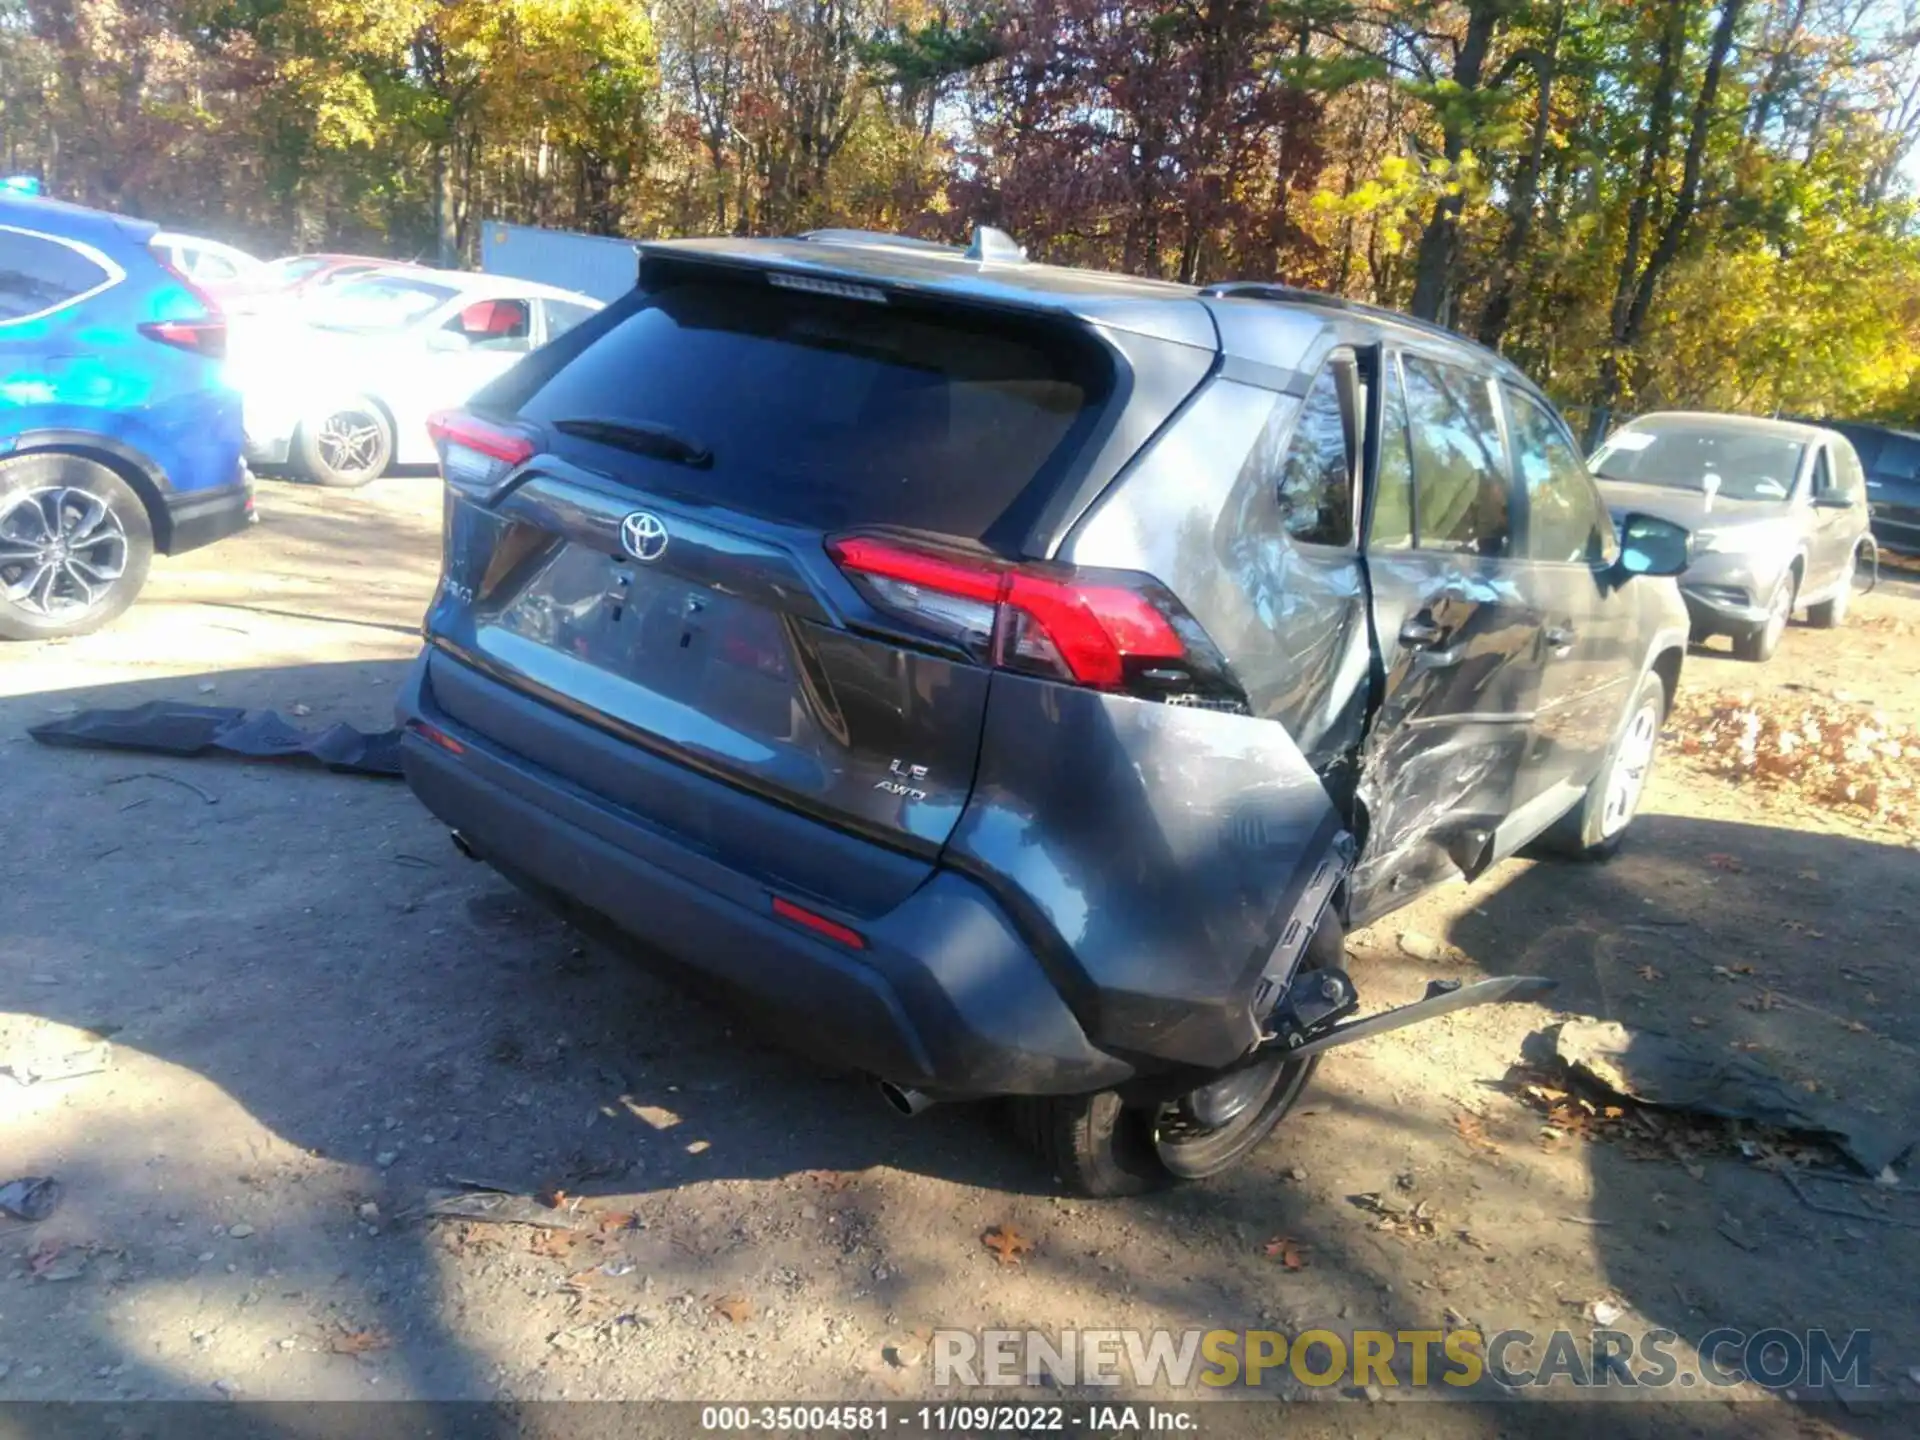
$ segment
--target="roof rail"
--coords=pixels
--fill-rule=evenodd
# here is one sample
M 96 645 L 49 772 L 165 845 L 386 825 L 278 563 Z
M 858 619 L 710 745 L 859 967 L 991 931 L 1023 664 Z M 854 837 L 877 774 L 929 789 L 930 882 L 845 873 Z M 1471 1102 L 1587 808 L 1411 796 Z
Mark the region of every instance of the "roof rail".
M 882 248 L 893 248 L 954 254 L 960 253 L 960 247 L 936 241 L 884 232 L 849 228 L 822 228 L 801 233 L 797 238 L 810 242 Z
M 1395 323 L 1463 343 L 1476 344 L 1470 338 L 1434 322 L 1419 319 L 1399 312 L 1334 295 L 1270 282 L 1248 281 L 1229 281 L 1203 287 L 1200 293 L 1204 296 L 1254 299 L 1308 305 Z

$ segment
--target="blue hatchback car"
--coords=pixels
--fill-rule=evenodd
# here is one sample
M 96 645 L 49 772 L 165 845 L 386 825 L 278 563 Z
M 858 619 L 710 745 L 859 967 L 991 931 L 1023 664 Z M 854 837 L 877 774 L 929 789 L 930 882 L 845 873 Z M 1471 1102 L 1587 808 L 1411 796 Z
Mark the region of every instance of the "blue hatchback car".
M 241 399 L 225 380 L 226 324 L 217 306 L 169 267 L 149 243 L 158 227 L 141 221 L 0 190 L 0 639 L 40 639 L 86 633 L 118 617 L 138 595 L 155 551 L 173 556 L 243 529 L 252 518 L 252 482 L 244 461 Z

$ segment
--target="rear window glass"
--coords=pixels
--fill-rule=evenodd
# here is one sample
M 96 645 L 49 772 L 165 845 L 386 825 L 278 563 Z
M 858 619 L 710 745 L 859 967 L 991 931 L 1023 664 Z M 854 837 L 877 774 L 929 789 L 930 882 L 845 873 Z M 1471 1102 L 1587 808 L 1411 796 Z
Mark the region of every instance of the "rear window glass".
M 644 482 L 775 519 L 827 529 L 853 525 L 894 526 L 978 539 L 1042 473 L 1066 461 L 1101 397 L 1105 379 L 1094 357 L 1066 337 L 1021 323 L 791 292 L 755 282 L 686 282 L 622 303 L 623 316 L 529 396 L 519 413 L 536 422 L 612 419 L 667 427 L 713 453 L 711 469 L 697 470 L 626 453 L 618 465 Z M 595 442 L 555 437 L 563 451 L 575 448 Z
M 0 228 L 0 323 L 40 314 L 98 286 L 110 277 L 106 270 L 72 247 L 47 237 Z

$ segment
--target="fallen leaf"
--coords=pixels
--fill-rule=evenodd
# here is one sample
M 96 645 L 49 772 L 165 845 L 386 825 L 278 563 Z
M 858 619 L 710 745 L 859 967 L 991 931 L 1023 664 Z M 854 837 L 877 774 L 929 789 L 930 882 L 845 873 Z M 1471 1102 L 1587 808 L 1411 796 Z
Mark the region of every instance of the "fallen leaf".
M 1765 990 L 1759 995 L 1750 997 L 1741 1001 L 1742 1007 L 1755 1011 L 1772 1011 L 1781 1008 L 1782 1003 L 1780 995 L 1771 990 Z
M 1656 969 L 1651 963 L 1638 966 L 1637 972 L 1643 981 L 1651 982 L 1660 980 L 1664 978 L 1664 973 Z
M 607 1212 L 599 1215 L 597 1221 L 599 1230 L 604 1233 L 635 1228 L 635 1215 L 631 1212 Z
M 1021 1263 L 1021 1256 L 1032 1252 L 1033 1246 L 1031 1239 L 1018 1230 L 1014 1225 L 1003 1223 L 990 1228 L 981 1237 L 983 1244 L 994 1253 L 997 1261 L 1003 1265 L 1016 1265 Z
M 570 1198 L 567 1192 L 558 1185 L 539 1193 L 538 1197 L 543 1204 L 552 1209 L 558 1209 L 565 1208 Z
M 1711 1025 L 1711 1021 L 1705 1017 L 1695 1015 L 1691 1017 L 1689 1022 L 1692 1027 L 1698 1029 L 1706 1028 Z
M 1276 1238 L 1266 1243 L 1263 1250 L 1268 1257 L 1280 1260 L 1284 1268 L 1290 1271 L 1298 1271 L 1306 1267 L 1306 1249 L 1290 1238 Z
M 1737 1051 L 1748 1052 L 1756 1051 L 1762 1048 L 1759 1042 L 1742 1040 L 1731 1042 L 1731 1047 Z
M 1470 1147 L 1490 1154 L 1499 1152 L 1499 1147 L 1485 1132 L 1484 1121 L 1478 1116 L 1465 1111 L 1457 1111 L 1452 1119 L 1453 1127 L 1460 1139 Z
M 361 1330 L 344 1329 L 329 1342 L 328 1349 L 335 1354 L 355 1356 L 390 1348 L 392 1341 L 384 1332 L 370 1328 Z
M 578 1232 L 541 1229 L 535 1231 L 529 1243 L 529 1249 L 533 1254 L 552 1259 L 566 1259 L 580 1238 Z
M 735 1326 L 743 1325 L 752 1318 L 753 1312 L 751 1303 L 746 1297 L 735 1294 L 730 1294 L 713 1298 L 710 1303 L 712 1311 L 726 1319 Z
M 1729 873 L 1742 873 L 1745 868 L 1743 862 L 1736 856 L 1724 853 L 1709 853 L 1705 858 L 1710 867 Z

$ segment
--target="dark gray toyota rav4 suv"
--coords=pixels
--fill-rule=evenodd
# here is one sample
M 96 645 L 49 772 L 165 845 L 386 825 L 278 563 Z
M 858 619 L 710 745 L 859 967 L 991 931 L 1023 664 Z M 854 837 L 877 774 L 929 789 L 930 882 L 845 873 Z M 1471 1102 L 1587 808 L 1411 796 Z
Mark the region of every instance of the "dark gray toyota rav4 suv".
M 1471 876 L 1543 834 L 1573 854 L 1604 855 L 1633 817 L 1687 642 L 1687 616 L 1671 579 L 1688 560 L 1684 529 L 1631 515 L 1616 534 L 1564 424 L 1532 383 L 1497 357 L 1441 331 L 1315 295 L 1256 285 L 1192 288 L 1033 265 L 988 231 L 969 251 L 836 231 L 789 240 L 676 242 L 642 246 L 637 289 L 434 423 L 447 488 L 444 574 L 401 708 L 409 783 L 463 847 L 582 919 L 604 921 L 708 979 L 808 1051 L 867 1072 L 909 1113 L 934 1099 L 1000 1096 L 1063 1179 L 1098 1194 L 1215 1173 L 1244 1156 L 1294 1104 L 1324 1049 L 1425 1016 L 1539 987 L 1522 977 L 1433 986 L 1425 1001 L 1361 1019 L 1340 936 L 1442 882 Z

